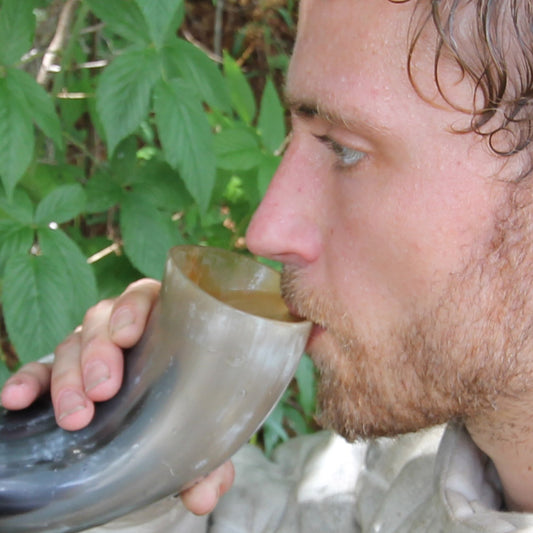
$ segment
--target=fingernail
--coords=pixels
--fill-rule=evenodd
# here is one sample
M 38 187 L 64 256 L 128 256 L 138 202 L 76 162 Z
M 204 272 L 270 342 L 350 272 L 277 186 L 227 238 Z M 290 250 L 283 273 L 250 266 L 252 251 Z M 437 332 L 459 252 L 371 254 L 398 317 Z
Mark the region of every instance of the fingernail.
M 64 391 L 59 400 L 59 420 L 60 420 L 74 413 L 82 410 L 87 407 L 85 399 L 82 395 L 74 391 Z
M 134 316 L 131 310 L 127 308 L 123 308 L 115 312 L 111 318 L 111 332 L 113 333 L 130 325 L 134 323 Z
M 85 391 L 87 392 L 109 379 L 110 375 L 109 367 L 101 361 L 93 361 L 86 366 L 84 372 L 84 377 Z
M 2 400 L 2 398 L 5 394 L 9 395 L 9 391 L 8 393 L 9 388 L 17 388 L 18 384 L 14 382 L 9 382 L 8 380 L 1 389 L 0 402 L 0 407 L 4 407 Z

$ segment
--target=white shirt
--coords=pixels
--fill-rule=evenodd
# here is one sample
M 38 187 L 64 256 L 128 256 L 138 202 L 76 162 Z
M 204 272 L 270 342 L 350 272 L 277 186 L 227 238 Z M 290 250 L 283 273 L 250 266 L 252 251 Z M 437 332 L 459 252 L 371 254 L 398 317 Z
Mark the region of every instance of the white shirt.
M 256 448 L 247 445 L 234 456 L 236 475 L 234 486 L 221 500 L 215 511 L 208 517 L 197 517 L 187 512 L 177 498 L 169 498 L 98 528 L 90 529 L 91 533 L 368 533 L 498 533 L 533 532 L 533 514 L 503 512 L 499 481 L 491 461 L 478 449 L 460 423 L 450 423 L 445 430 L 441 427 L 392 439 L 380 439 L 366 443 L 349 444 L 329 431 L 293 439 L 278 447 L 270 461 Z

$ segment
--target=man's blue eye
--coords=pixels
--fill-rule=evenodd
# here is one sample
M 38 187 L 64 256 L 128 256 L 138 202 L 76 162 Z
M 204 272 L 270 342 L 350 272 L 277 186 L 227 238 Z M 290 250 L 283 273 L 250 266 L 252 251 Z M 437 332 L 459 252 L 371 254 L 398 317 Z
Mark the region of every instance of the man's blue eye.
M 345 146 L 335 143 L 332 147 L 334 151 L 339 158 L 343 165 L 350 166 L 358 162 L 364 155 L 362 152 L 349 148 Z
M 338 160 L 338 163 L 343 167 L 348 167 L 356 164 L 366 155 L 362 152 L 345 146 L 340 144 L 327 136 L 317 136 L 318 139 L 323 143 L 334 153 Z

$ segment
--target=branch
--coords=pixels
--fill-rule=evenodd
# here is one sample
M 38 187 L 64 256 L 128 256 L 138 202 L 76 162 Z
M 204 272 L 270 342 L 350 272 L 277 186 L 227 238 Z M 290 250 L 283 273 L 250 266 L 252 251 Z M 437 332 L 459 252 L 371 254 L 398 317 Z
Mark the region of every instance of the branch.
M 214 35 L 214 52 L 217 56 L 222 57 L 222 49 L 223 27 L 223 20 L 224 4 L 224 0 L 217 0 L 215 16 Z
M 214 61 L 218 63 L 222 63 L 222 56 L 216 54 L 207 48 L 204 44 L 199 41 L 192 35 L 190 31 L 185 28 L 182 28 L 182 34 L 185 39 L 189 42 L 201 50 L 209 57 Z
M 40 69 L 37 76 L 37 82 L 42 85 L 45 85 L 48 79 L 49 73 L 58 53 L 62 48 L 67 38 L 67 34 L 71 23 L 76 6 L 79 0 L 67 0 L 61 11 L 58 22 L 57 28 L 54 36 L 44 55 Z

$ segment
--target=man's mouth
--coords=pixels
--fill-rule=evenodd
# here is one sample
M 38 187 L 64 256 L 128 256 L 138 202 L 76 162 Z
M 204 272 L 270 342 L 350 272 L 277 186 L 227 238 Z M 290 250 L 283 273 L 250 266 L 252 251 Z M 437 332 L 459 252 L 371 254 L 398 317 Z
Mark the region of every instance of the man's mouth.
M 313 322 L 313 324 L 308 340 L 307 344 L 306 349 L 310 347 L 313 342 L 327 330 L 318 324 Z M 302 320 L 312 320 L 301 314 L 297 310 L 296 306 L 289 301 L 285 299 L 285 303 L 290 314 L 296 318 Z
M 284 302 L 290 314 L 294 317 L 299 320 L 307 320 L 306 318 L 300 315 L 297 311 L 295 306 L 291 304 L 291 302 L 284 298 Z

